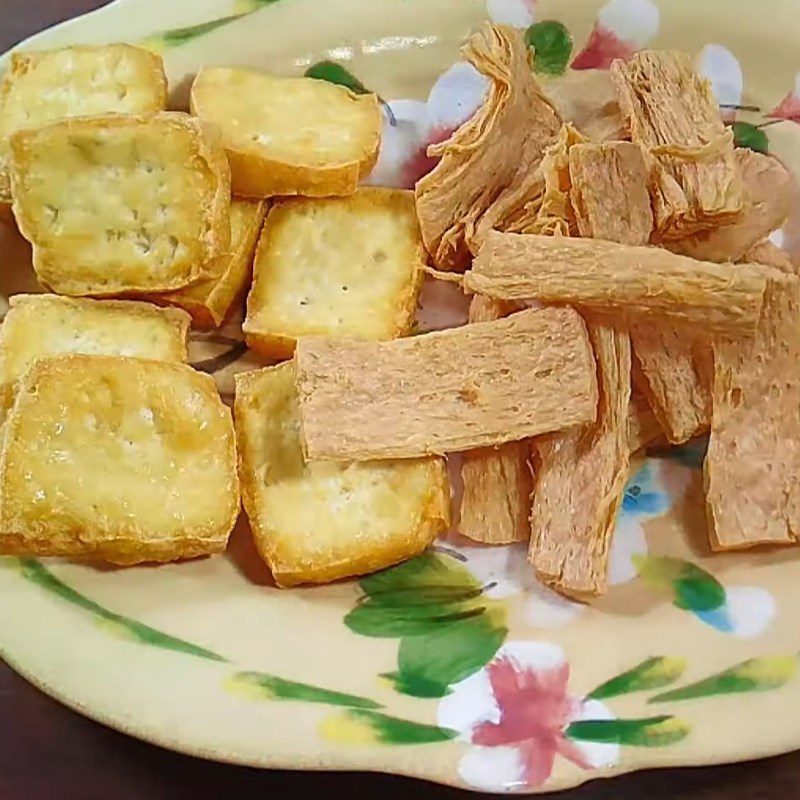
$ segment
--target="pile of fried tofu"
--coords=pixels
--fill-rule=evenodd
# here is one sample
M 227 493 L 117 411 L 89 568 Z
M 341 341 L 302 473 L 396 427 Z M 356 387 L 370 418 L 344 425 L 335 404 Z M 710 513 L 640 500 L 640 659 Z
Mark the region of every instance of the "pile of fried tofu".
M 530 540 L 530 561 L 539 579 L 566 595 L 585 600 L 605 592 L 609 548 L 633 453 L 658 440 L 678 444 L 711 432 L 705 468 L 710 541 L 719 550 L 769 543 L 794 543 L 800 531 L 800 286 L 790 259 L 766 239 L 788 216 L 791 177 L 776 160 L 735 146 L 708 88 L 681 53 L 644 51 L 603 74 L 539 84 L 532 71 L 530 50 L 516 29 L 487 24 L 469 38 L 463 56 L 489 80 L 483 104 L 448 140 L 429 148 L 439 164 L 410 191 L 359 186 L 377 160 L 384 116 L 377 97 L 311 78 L 278 77 L 242 68 L 204 67 L 191 88 L 191 113 L 170 111 L 163 65 L 155 54 L 126 44 L 15 54 L 0 90 L 0 203 L 9 203 L 20 232 L 31 242 L 35 275 L 49 294 L 14 296 L 0 333 L 0 552 L 96 558 L 122 564 L 184 558 L 224 551 L 243 501 L 256 547 L 280 586 L 324 582 L 378 570 L 421 552 L 451 525 L 447 455 L 462 453 L 459 531 L 486 545 Z M 246 293 L 243 335 L 250 349 L 278 364 L 237 375 L 233 417 L 210 379 L 186 364 L 188 330 L 218 328 Z M 425 271 L 471 294 L 468 325 L 413 335 Z

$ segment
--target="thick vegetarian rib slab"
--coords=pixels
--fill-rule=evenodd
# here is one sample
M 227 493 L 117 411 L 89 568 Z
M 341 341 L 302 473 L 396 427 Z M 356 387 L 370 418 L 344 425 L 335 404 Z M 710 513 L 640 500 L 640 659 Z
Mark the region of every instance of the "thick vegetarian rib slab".
M 800 537 L 800 280 L 775 274 L 768 284 L 764 308 L 755 338 L 748 341 L 725 341 L 715 344 L 713 376 L 713 417 L 708 451 L 705 462 L 705 479 L 710 541 L 715 550 L 739 549 L 758 544 L 792 544 Z
M 296 351 L 298 392 L 306 455 L 311 459 L 363 460 L 413 457 L 493 446 L 592 421 L 596 416 L 597 388 L 594 361 L 584 321 L 572 308 L 527 310 L 503 319 L 382 343 L 312 338 L 301 340 Z
M 498 447 L 481 448 L 464 453 L 461 470 L 463 489 L 460 510 L 459 532 L 471 539 L 488 544 L 503 544 L 527 540 L 530 535 L 529 518 L 531 491 L 531 473 L 529 463 L 530 443 L 524 440 L 517 442 L 510 442 Z M 515 310 L 514 305 L 477 295 L 472 298 L 469 311 L 469 321 L 473 323 L 490 321 L 507 316 Z
M 607 586 L 608 554 L 618 508 L 622 499 L 629 464 L 630 342 L 627 334 L 602 324 L 590 323 L 589 330 L 597 365 L 599 396 L 597 420 L 590 425 L 538 439 L 535 443 L 535 480 L 531 517 L 531 543 L 529 558 L 539 579 L 559 592 L 578 599 L 585 599 L 605 593 Z
M 719 265 L 673 254 L 660 248 L 627 246 L 605 241 L 491 232 L 464 278 L 464 285 L 467 290 L 504 300 L 536 299 L 543 302 L 574 304 L 599 311 L 692 326 L 712 334 L 736 336 L 752 334 L 759 318 L 766 284 L 765 269 L 756 265 Z

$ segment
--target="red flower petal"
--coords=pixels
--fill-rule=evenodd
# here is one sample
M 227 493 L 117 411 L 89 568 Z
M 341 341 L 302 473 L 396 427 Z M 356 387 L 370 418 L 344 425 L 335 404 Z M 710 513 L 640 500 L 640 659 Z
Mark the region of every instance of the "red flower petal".
M 613 61 L 618 58 L 626 60 L 634 54 L 635 48 L 621 39 L 613 32 L 604 28 L 600 24 L 596 23 L 585 46 L 572 62 L 571 67 L 576 70 L 591 69 L 609 69 Z
M 772 118 L 783 119 L 796 122 L 800 122 L 800 98 L 792 92 L 786 96 L 780 104 L 766 116 Z

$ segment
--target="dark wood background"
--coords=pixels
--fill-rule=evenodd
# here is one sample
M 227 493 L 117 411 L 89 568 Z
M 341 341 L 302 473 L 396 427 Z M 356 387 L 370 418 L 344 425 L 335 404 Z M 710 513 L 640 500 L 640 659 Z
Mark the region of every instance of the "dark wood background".
M 429 800 L 467 799 L 478 795 L 384 775 L 268 772 L 210 763 L 164 751 L 102 727 L 71 712 L 33 689 L 4 665 L 0 664 L 0 800 L 213 800 L 263 800 L 295 794 L 301 797 L 314 793 L 321 797 L 331 793 L 350 798 L 377 797 L 387 800 L 418 794 Z M 800 794 L 800 752 L 771 759 L 723 767 L 652 771 L 622 777 L 611 781 L 594 781 L 581 788 L 558 796 L 558 800 L 755 800 L 785 800 Z M 103 5 L 102 0 L 0 0 L 0 52 L 43 27 Z M 747 728 L 747 700 L 741 700 L 741 729 Z M 719 737 L 740 735 L 736 729 L 719 731 Z M 0 613 L 13 613 L 13 609 L 0 609 Z

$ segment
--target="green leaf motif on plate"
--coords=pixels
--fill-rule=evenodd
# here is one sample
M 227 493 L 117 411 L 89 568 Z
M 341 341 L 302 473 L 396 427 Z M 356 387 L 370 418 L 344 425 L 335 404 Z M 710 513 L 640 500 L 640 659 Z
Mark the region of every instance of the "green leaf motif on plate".
M 630 693 L 649 690 L 664 687 L 676 681 L 683 673 L 686 667 L 685 659 L 662 656 L 649 658 L 629 670 L 622 673 L 603 683 L 586 696 L 590 699 L 606 699 Z
M 634 555 L 632 559 L 641 578 L 653 588 L 671 591 L 674 605 L 679 608 L 696 612 L 709 611 L 719 608 L 726 602 L 726 594 L 724 586 L 712 575 L 700 567 L 685 560 L 664 556 Z
M 570 33 L 561 22 L 549 20 L 533 24 L 526 30 L 525 39 L 527 45 L 534 50 L 533 65 L 534 71 L 550 75 L 560 75 L 565 71 L 573 49 L 573 43 Z
M 343 66 L 335 62 L 326 60 L 317 63 L 308 68 L 305 73 L 306 77 L 322 80 L 346 87 L 356 94 L 368 94 L 369 90 L 351 73 Z
M 390 679 L 398 692 L 418 697 L 442 697 L 449 693 L 450 685 L 466 678 L 489 662 L 502 644 L 508 632 L 502 624 L 494 621 L 491 615 L 483 615 L 443 626 L 437 630 L 420 636 L 405 636 L 401 641 L 398 657 L 398 671 L 381 676 Z
M 735 145 L 738 147 L 748 148 L 757 152 L 766 154 L 769 150 L 769 142 L 766 132 L 752 124 L 745 122 L 733 122 L 732 127 Z
M 92 614 L 101 627 L 119 637 L 145 645 L 219 662 L 227 662 L 225 658 L 214 652 L 181 639 L 169 635 L 127 617 L 111 612 L 73 589 L 58 578 L 34 558 L 19 558 L 18 562 L 21 573 L 26 579 L 53 595 Z
M 150 43 L 168 48 L 180 46 L 200 37 L 243 17 L 250 12 L 243 12 L 193 25 L 171 29 L 154 34 L 145 41 Z
M 778 655 L 750 659 L 700 681 L 659 694 L 649 699 L 649 703 L 685 700 L 726 694 L 768 691 L 782 687 L 795 677 L 797 669 L 797 660 L 795 656 L 785 655 Z
M 454 730 L 414 722 L 372 711 L 360 710 L 351 710 L 324 720 L 320 727 L 320 734 L 327 740 L 342 744 L 361 744 L 411 745 L 439 743 L 452 740 L 459 734 Z
M 671 745 L 684 739 L 690 733 L 690 726 L 682 720 L 671 716 L 657 716 L 643 719 L 584 720 L 571 723 L 566 730 L 566 735 L 571 739 L 601 743 L 614 743 L 625 746 L 650 747 L 661 747 Z
M 359 635 L 400 639 L 397 670 L 381 676 L 390 680 L 397 691 L 417 697 L 441 697 L 449 692 L 449 686 L 473 673 L 490 661 L 506 637 L 505 608 L 503 604 L 486 596 L 480 582 L 455 558 L 434 552 L 428 552 L 405 563 L 361 579 L 360 585 L 364 595 L 344 620 L 348 628 Z
M 309 684 L 286 680 L 266 673 L 249 671 L 235 673 L 226 680 L 226 687 L 234 693 L 243 695 L 251 699 L 265 701 L 292 701 L 367 709 L 379 709 L 382 705 L 370 699 L 359 696 L 327 689 Z

